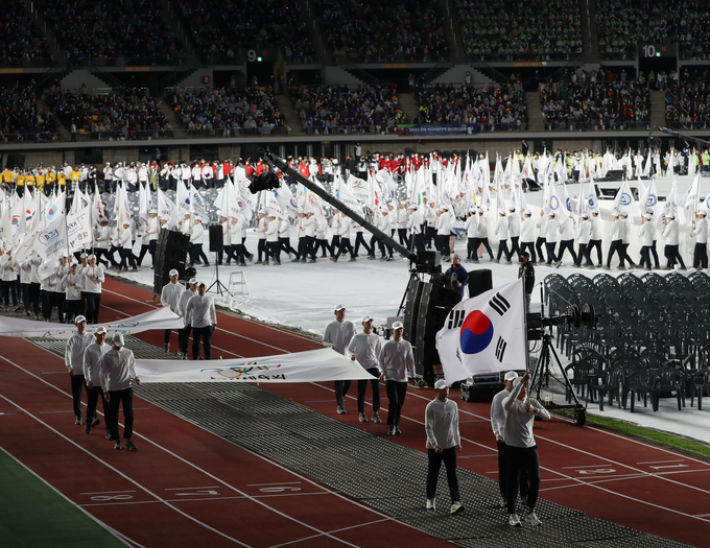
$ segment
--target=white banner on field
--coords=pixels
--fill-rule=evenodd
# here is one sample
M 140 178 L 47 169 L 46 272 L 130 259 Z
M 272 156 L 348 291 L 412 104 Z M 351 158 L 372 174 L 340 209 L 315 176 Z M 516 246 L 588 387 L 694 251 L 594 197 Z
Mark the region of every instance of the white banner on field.
M 282 382 L 315 382 L 320 381 L 374 379 L 371 375 L 356 362 L 330 348 L 272 356 L 243 359 L 220 360 L 211 362 L 188 360 L 136 360 L 136 372 L 142 383 L 159 382 Z
M 108 323 L 103 322 L 98 324 L 107 328 L 109 339 L 116 331 L 128 335 L 154 329 L 181 329 L 183 325 L 183 320 L 166 306 L 143 314 Z M 36 337 L 62 339 L 68 339 L 77 331 L 74 325 L 27 320 L 4 317 L 0 317 L 0 336 L 13 337 Z M 93 325 L 86 330 L 91 333 L 93 329 Z

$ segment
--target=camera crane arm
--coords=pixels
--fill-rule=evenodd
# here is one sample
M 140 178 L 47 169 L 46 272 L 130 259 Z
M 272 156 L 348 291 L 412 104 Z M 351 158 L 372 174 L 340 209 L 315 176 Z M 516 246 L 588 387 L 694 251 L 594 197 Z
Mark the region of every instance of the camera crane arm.
M 263 149 L 259 151 L 262 157 L 272 168 L 277 167 L 283 172 L 289 175 L 328 203 L 371 232 L 387 245 L 393 248 L 412 262 L 417 262 L 417 255 L 404 247 L 388 235 L 370 223 L 346 205 L 317 185 L 289 166 L 287 162 L 272 152 Z M 256 190 L 271 189 L 276 187 L 256 188 Z

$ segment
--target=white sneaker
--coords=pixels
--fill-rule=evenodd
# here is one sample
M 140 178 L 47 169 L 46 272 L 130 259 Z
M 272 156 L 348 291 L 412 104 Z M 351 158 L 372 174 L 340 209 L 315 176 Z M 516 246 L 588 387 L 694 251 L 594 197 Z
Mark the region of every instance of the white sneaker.
M 506 508 L 507 506 L 507 502 L 505 498 L 503 497 L 501 497 L 500 502 L 500 507 L 502 508 Z
M 338 406 L 337 409 L 337 414 L 341 415 L 346 414 L 346 412 L 343 406 Z
M 462 503 L 459 501 L 455 501 L 452 505 L 450 509 L 450 514 L 455 514 L 459 512 L 463 511 L 464 507 Z
M 426 509 L 429 510 L 434 510 L 436 509 L 436 505 L 435 498 L 431 498 L 433 499 L 427 499 L 426 504 Z
M 368 422 L 366 416 L 364 412 L 361 412 L 359 415 L 359 422 L 364 423 Z
M 388 430 L 387 435 L 395 435 L 395 428 L 394 426 L 390 426 Z
M 377 411 L 372 414 L 372 421 L 377 424 L 381 424 L 382 422 Z
M 509 514 L 509 525 L 515 527 L 520 527 L 521 523 L 519 519 L 517 514 Z
M 534 511 L 528 515 L 526 521 L 529 523 L 533 526 L 540 526 L 542 525 L 542 521 L 538 518 Z

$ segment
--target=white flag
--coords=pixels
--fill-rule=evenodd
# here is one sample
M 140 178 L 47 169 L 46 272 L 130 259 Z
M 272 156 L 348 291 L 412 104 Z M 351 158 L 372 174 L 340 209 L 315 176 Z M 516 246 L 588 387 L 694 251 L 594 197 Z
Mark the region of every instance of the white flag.
M 158 215 L 161 220 L 166 219 L 168 222 L 168 229 L 176 227 L 181 220 L 178 210 L 174 203 L 166 196 L 162 190 L 158 189 Z
M 91 219 L 91 205 L 84 208 L 75 214 L 69 214 L 66 219 L 67 227 L 67 233 L 69 245 L 69 249 L 71 253 L 92 247 L 93 233 Z
M 549 199 L 547 204 L 548 212 L 555 213 L 557 220 L 562 224 L 566 220 L 570 213 L 566 205 L 562 201 L 559 196 L 554 185 L 550 185 L 548 190 L 549 192 Z
M 632 217 L 637 217 L 641 215 L 638 205 L 634 199 L 627 180 L 625 180 L 617 193 L 614 203 L 614 209 L 617 209 L 621 213 L 625 212 Z
M 526 342 L 524 316 L 525 309 L 522 280 L 517 280 L 461 302 L 454 307 L 447 316 L 444 326 L 436 335 L 436 345 L 443 368 L 445 379 L 448 384 L 476 375 L 496 373 L 514 369 L 524 369 L 526 362 Z
M 42 230 L 33 238 L 32 247 L 45 261 L 49 261 L 55 258 L 66 256 L 68 251 L 68 243 L 66 221 L 65 216 L 61 216 L 51 223 L 43 230 Z
M 295 217 L 298 213 L 298 205 L 290 189 L 286 183 L 282 181 L 281 187 L 273 191 L 275 197 L 280 206 L 281 210 L 286 213 L 291 217 Z
M 593 179 L 589 181 L 588 193 L 586 203 L 586 211 L 592 212 L 599 211 L 599 204 L 598 197 L 594 180 Z

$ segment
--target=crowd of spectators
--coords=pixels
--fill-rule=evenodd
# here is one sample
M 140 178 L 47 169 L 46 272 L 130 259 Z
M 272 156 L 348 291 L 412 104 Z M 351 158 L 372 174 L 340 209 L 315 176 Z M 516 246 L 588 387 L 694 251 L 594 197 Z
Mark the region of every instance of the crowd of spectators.
M 24 87 L 0 87 L 0 141 L 11 141 L 44 142 L 56 140 L 58 136 L 59 123 L 52 113 L 42 112 L 37 107 L 37 96 L 34 85 Z
M 660 44 L 678 44 L 682 57 L 710 59 L 710 34 L 708 30 L 710 23 L 710 11 L 706 0 L 597 0 L 596 6 L 598 26 L 599 51 L 606 58 L 634 58 L 639 44 L 647 43 Z
M 467 55 L 473 60 L 495 61 L 522 60 L 526 59 L 543 60 L 567 59 L 582 52 L 581 18 L 578 0 L 555 0 L 530 2 L 522 0 L 503 0 L 490 4 L 472 0 L 455 0 L 458 8 L 457 18 L 459 22 Z
M 540 98 L 546 130 L 564 129 L 585 131 L 589 130 L 646 128 L 650 122 L 650 103 L 648 82 L 623 78 L 620 73 L 601 71 L 582 74 L 583 78 L 575 73 L 567 73 L 560 82 L 540 85 Z
M 361 87 L 352 90 L 344 86 L 322 86 L 314 87 L 302 86 L 290 88 L 289 93 L 293 104 L 303 125 L 304 131 L 309 134 L 325 134 L 366 132 L 387 133 L 395 133 L 398 124 L 406 123 L 407 119 L 399 103 L 396 86 L 371 88 Z
M 80 0 L 34 0 L 36 9 L 40 10 L 56 37 L 65 49 L 68 63 L 72 65 L 106 65 L 121 66 L 132 63 L 147 64 L 182 64 L 184 59 L 179 43 L 157 0 L 114 0 L 110 1 Z
M 175 88 L 166 90 L 166 100 L 190 135 L 217 136 L 234 136 L 254 134 L 267 135 L 288 132 L 284 116 L 280 111 L 271 88 L 262 89 L 253 86 L 247 89 L 225 88 L 216 89 L 208 88 Z
M 696 82 L 685 82 L 681 84 L 673 83 L 667 87 L 665 95 L 666 110 L 665 115 L 666 122 L 672 127 L 688 129 L 707 129 L 710 124 L 710 84 L 704 81 Z
M 65 91 L 54 88 L 45 93 L 44 99 L 65 127 L 69 129 L 73 141 L 81 134 L 94 139 L 112 139 L 120 140 L 153 138 L 173 136 L 173 128 L 160 109 L 159 102 L 154 99 L 147 88 L 127 88 L 104 93 L 94 93 L 83 87 L 79 90 Z
M 29 16 L 25 7 L 17 0 L 4 0 L 3 5 L 3 12 L 0 21 L 0 66 L 49 66 L 52 62 L 47 43 L 43 33 Z
M 524 92 L 521 85 L 496 86 L 492 84 L 481 89 L 475 89 L 471 84 L 458 87 L 450 85 L 423 86 L 415 91 L 415 98 L 420 116 L 413 123 L 432 124 L 465 124 L 474 126 L 474 132 L 483 131 L 509 130 L 526 129 L 527 111 Z
M 376 0 L 317 0 L 322 27 L 326 37 L 327 47 L 336 58 L 344 57 L 351 63 L 374 63 L 408 61 L 433 61 L 448 55 L 448 48 L 444 27 L 444 16 L 437 3 L 424 0 L 402 0 L 398 2 L 384 2 Z
M 282 48 L 284 57 L 288 63 L 311 63 L 315 61 L 314 48 L 306 27 L 306 21 L 297 2 L 289 2 L 285 0 L 263 0 L 251 2 L 243 0 L 175 0 L 180 12 L 182 20 L 189 30 L 189 33 L 199 55 L 216 61 L 229 62 L 235 59 L 239 49 L 247 49 Z

